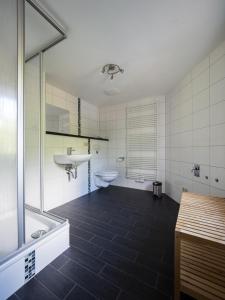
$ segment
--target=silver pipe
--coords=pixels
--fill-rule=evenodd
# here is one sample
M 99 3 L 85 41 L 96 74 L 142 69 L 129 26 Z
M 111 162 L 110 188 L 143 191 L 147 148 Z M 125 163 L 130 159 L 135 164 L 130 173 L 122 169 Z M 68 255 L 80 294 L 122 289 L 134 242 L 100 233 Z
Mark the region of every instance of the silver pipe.
M 24 204 L 25 206 L 24 191 L 24 34 L 25 30 L 24 17 L 25 9 L 24 0 L 17 0 L 17 39 L 18 63 L 18 67 L 17 94 L 17 208 L 18 230 L 18 248 L 22 247 L 25 242 L 25 211 Z

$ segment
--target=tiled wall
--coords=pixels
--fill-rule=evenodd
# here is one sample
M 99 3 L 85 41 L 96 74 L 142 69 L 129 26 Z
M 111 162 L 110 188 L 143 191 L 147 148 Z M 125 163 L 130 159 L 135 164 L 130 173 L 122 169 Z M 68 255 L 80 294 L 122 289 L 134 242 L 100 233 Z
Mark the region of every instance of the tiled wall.
M 177 201 L 181 200 L 180 199 L 182 188 L 199 193 L 225 196 L 225 42 L 217 48 L 212 53 L 196 66 L 170 94 L 166 96 L 166 193 Z M 194 163 L 200 163 L 200 177 L 195 177 L 191 171 Z M 217 177 L 219 181 L 216 182 Z
M 143 105 L 150 103 L 157 103 L 157 179 L 163 182 L 163 189 L 164 191 L 165 167 L 165 97 L 157 97 L 151 98 L 140 99 L 136 101 L 122 104 L 104 107 L 100 109 L 100 134 L 101 136 L 109 138 L 108 149 L 108 169 L 118 170 L 120 175 L 112 184 L 122 186 L 133 188 L 152 190 L 152 182 L 148 181 L 142 183 L 126 178 L 126 109 L 128 106 L 132 106 Z M 123 162 L 118 161 L 118 157 L 124 157 L 125 159 Z
M 62 126 L 58 125 L 59 131 L 61 132 L 73 134 L 78 134 L 78 97 L 74 96 L 67 92 L 54 86 L 47 83 L 46 86 L 46 103 L 52 106 L 63 110 L 68 112 L 69 118 L 69 122 L 68 126 Z M 81 135 L 90 136 L 99 136 L 99 112 L 97 107 L 89 103 L 82 99 L 80 99 L 80 111 L 81 131 Z M 56 125 L 57 120 L 51 116 L 50 120 L 48 115 L 46 123 L 47 130 L 51 131 L 55 131 Z M 65 122 L 67 122 L 67 118 L 65 118 Z
M 99 135 L 99 108 L 87 102 L 82 99 L 81 102 L 81 135 L 87 136 L 91 136 L 98 137 Z
M 67 152 L 67 147 L 72 147 L 77 151 L 74 153 L 88 153 L 88 139 L 84 139 L 62 136 L 50 135 L 46 134 L 45 139 L 45 193 L 44 197 L 45 201 L 45 210 L 48 210 L 72 200 L 88 193 L 88 178 L 90 178 L 90 188 L 91 192 L 96 189 L 93 175 L 95 171 L 103 169 L 106 167 L 107 157 L 107 142 L 103 141 L 93 140 L 90 141 L 90 149 L 92 156 L 90 163 L 90 177 L 88 173 L 88 162 L 84 163 L 78 166 L 78 176 L 76 180 L 72 179 L 69 181 L 64 167 L 60 166 L 55 163 L 53 158 L 54 154 L 62 154 Z M 61 109 L 69 111 L 69 124 L 70 132 L 66 133 L 78 134 L 78 98 L 60 89 L 49 84 L 46 84 L 46 102 Z M 99 112 L 97 107 L 82 100 L 80 100 L 81 107 L 81 135 L 90 136 L 99 136 Z
M 63 130 L 62 126 L 59 131 L 62 132 L 73 134 L 78 134 L 78 98 L 70 94 L 65 91 L 47 83 L 46 84 L 46 103 L 53 106 L 54 107 L 61 109 L 68 112 L 69 116 L 69 125 L 64 127 L 66 128 Z M 46 126 L 47 130 L 51 131 L 55 131 L 56 126 L 55 122 L 57 122 L 57 120 L 49 119 L 48 115 L 46 122 Z M 60 127 L 58 124 L 58 128 Z
M 73 178 L 69 181 L 65 170 L 63 166 L 60 166 L 55 163 L 53 158 L 54 154 L 66 154 L 67 147 L 73 147 L 76 151 L 77 154 L 84 153 L 88 153 L 88 140 L 84 139 L 63 136 L 47 135 L 45 137 L 45 173 L 44 177 L 45 183 L 45 194 L 44 196 L 45 210 L 48 210 L 68 202 L 88 193 L 88 163 L 86 162 L 78 166 L 78 174 L 77 179 L 74 180 Z M 107 159 L 107 142 L 91 140 L 90 143 L 91 154 L 93 155 L 90 163 L 91 169 L 90 177 L 91 191 L 96 189 L 93 178 L 93 173 L 105 167 Z

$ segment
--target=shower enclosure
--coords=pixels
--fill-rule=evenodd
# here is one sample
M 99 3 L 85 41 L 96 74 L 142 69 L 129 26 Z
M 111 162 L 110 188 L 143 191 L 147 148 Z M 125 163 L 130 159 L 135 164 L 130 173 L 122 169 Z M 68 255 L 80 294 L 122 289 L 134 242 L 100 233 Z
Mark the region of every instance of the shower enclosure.
M 44 179 L 43 175 L 44 163 L 45 111 L 45 93 L 44 52 L 65 38 L 65 34 L 63 30 L 47 12 L 34 0 L 9 0 L 0 2 L 0 36 L 1 40 L 0 49 L 0 169 L 0 300 L 7 298 L 61 253 L 69 247 L 69 226 L 68 221 L 44 211 L 44 187 Z

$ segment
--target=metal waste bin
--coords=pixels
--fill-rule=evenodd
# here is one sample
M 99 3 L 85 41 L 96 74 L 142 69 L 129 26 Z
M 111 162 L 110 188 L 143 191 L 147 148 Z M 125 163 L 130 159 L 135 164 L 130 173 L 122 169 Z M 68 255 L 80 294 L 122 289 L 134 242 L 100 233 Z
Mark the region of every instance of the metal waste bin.
M 153 195 L 158 198 L 161 198 L 162 194 L 162 183 L 158 181 L 154 181 L 156 182 L 153 182 Z

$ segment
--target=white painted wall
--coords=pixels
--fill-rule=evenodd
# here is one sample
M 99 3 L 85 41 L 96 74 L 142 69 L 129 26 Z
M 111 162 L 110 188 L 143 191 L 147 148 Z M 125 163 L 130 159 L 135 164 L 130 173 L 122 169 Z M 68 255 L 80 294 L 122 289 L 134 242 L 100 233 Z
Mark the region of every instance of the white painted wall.
M 150 103 L 156 103 L 157 105 L 157 176 L 158 180 L 162 181 L 164 191 L 165 169 L 165 96 L 159 97 L 151 97 L 134 101 L 127 103 L 120 104 L 108 106 L 100 108 L 100 134 L 101 136 L 109 138 L 108 149 L 108 162 L 107 166 L 109 169 L 118 170 L 119 172 L 119 176 L 113 183 L 113 185 L 123 186 L 132 188 L 152 190 L 152 182 L 146 181 L 143 183 L 136 182 L 131 179 L 127 179 L 125 175 L 126 173 L 126 159 L 122 162 L 118 162 L 118 157 L 126 157 L 126 107 L 131 106 L 144 105 Z
M 166 96 L 166 193 L 178 202 L 180 200 L 181 192 L 183 187 L 191 191 L 204 194 L 209 194 L 221 196 L 225 196 L 225 41 L 185 76 L 182 82 Z M 193 176 L 191 172 L 194 163 L 200 163 L 201 175 L 199 178 Z M 219 178 L 219 182 L 215 182 L 215 178 Z

